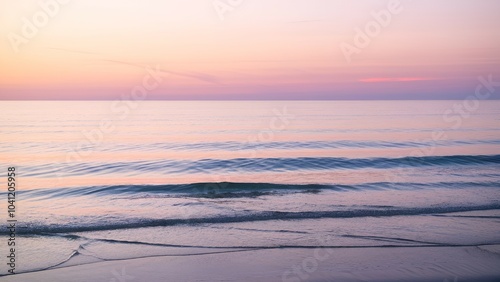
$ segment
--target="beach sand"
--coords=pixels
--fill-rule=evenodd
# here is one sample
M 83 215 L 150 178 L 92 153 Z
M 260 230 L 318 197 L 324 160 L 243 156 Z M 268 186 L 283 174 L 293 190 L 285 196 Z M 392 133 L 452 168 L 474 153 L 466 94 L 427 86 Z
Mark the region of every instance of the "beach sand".
M 107 282 L 142 281 L 302 281 L 454 281 L 500 281 L 500 245 L 486 245 L 488 246 L 454 247 L 425 247 L 411 248 L 405 247 L 391 248 L 345 248 L 275 249 L 254 250 L 203 255 L 153 257 L 116 261 L 110 261 L 66 267 L 36 272 L 1 277 L 0 281 L 13 281 L 26 282 L 30 281 L 47 282 L 67 281 L 76 282 L 101 281 Z

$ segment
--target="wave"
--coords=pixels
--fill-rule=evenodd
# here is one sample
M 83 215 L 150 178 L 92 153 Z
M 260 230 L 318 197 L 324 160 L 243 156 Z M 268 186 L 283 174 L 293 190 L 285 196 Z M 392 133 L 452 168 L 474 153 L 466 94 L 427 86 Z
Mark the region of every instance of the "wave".
M 246 213 L 194 218 L 169 218 L 163 219 L 133 218 L 118 220 L 111 222 L 100 220 L 93 224 L 84 225 L 78 224 L 55 224 L 45 225 L 37 223 L 32 223 L 27 226 L 20 227 L 17 232 L 20 234 L 41 234 L 81 232 L 126 229 L 132 229 L 152 227 L 164 227 L 178 225 L 222 224 L 227 223 L 252 222 L 259 221 L 282 220 L 300 220 L 330 218 L 348 218 L 381 217 L 406 216 L 427 215 L 444 214 L 460 212 L 495 210 L 500 209 L 500 202 L 491 204 L 470 206 L 448 206 L 408 208 L 398 207 L 369 208 L 345 210 L 319 211 L 294 212 L 274 211 L 250 212 Z
M 395 168 L 439 166 L 491 165 L 500 164 L 500 155 L 454 155 L 450 156 L 416 156 L 396 158 L 353 158 L 319 157 L 279 158 L 245 158 L 223 159 L 179 160 L 161 160 L 103 163 L 85 163 L 43 164 L 23 168 L 27 172 L 23 175 L 30 177 L 42 176 L 75 175 L 98 175 L 120 173 L 133 173 L 160 172 L 165 174 L 186 173 L 229 172 L 257 172 L 278 171 L 276 172 L 307 170 L 352 170 L 370 168 L 380 169 Z
M 350 191 L 383 190 L 405 190 L 428 189 L 447 188 L 451 189 L 474 188 L 495 188 L 500 187 L 500 184 L 496 182 L 474 182 L 431 182 L 427 183 L 407 182 L 382 182 L 364 183 L 352 185 L 332 184 L 290 184 L 256 183 L 212 182 L 202 183 L 180 184 L 152 185 L 122 185 L 98 186 L 71 188 L 61 188 L 26 190 L 17 192 L 25 198 L 44 198 L 48 199 L 59 198 L 65 198 L 87 196 L 96 196 L 101 197 L 105 196 L 128 195 L 132 195 L 137 198 L 144 197 L 153 197 L 157 196 L 166 197 L 216 198 L 247 198 L 271 195 L 278 195 L 290 193 L 319 193 L 323 191 L 335 191 L 339 192 Z
M 379 140 L 375 141 L 355 140 L 315 141 L 292 141 L 270 142 L 241 142 L 235 141 L 213 142 L 183 143 L 165 143 L 131 144 L 101 144 L 97 146 L 90 145 L 82 148 L 82 150 L 96 150 L 105 152 L 138 151 L 142 152 L 147 151 L 172 150 L 177 152 L 182 151 L 237 151 L 260 150 L 323 149 L 343 149 L 352 148 L 356 149 L 371 148 L 423 148 L 428 147 L 480 145 L 500 145 L 500 140 L 493 139 L 491 140 L 453 140 L 431 141 L 387 141 Z M 52 142 L 21 142 L 15 144 L 15 148 L 26 150 L 63 151 L 68 149 Z M 9 151 L 13 145 L 5 142 L 1 142 L 0 151 Z
M 269 149 L 278 150 L 301 149 L 326 149 L 349 148 L 410 148 L 419 147 L 442 146 L 452 146 L 475 145 L 481 144 L 490 145 L 496 145 L 500 144 L 500 140 L 448 140 L 436 142 L 428 141 L 402 141 L 398 142 L 392 141 L 367 141 L 345 140 L 339 140 L 335 141 L 293 141 L 271 142 L 241 142 L 231 141 L 219 142 L 187 143 L 155 143 L 144 146 L 132 148 L 128 145 L 113 147 L 116 151 L 133 149 L 162 150 L 175 150 L 200 151 L 225 150 L 229 151 L 246 150 L 264 150 Z

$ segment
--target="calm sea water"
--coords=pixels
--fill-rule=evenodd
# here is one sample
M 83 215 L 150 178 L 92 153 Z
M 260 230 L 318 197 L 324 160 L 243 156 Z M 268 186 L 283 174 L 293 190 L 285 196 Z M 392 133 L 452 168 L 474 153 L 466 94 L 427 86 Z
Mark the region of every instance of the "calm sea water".
M 478 109 L 460 114 L 453 113 L 453 105 L 462 101 L 301 102 L 294 101 L 266 102 L 81 102 L 0 102 L 2 121 L 0 129 L 0 169 L 7 173 L 7 167 L 15 165 L 17 174 L 17 197 L 19 272 L 108 260 L 142 257 L 155 255 L 198 254 L 248 250 L 257 248 L 330 246 L 335 247 L 462 245 L 498 244 L 500 227 L 500 101 L 482 101 Z M 1 221 L 6 221 L 6 192 L 1 192 Z M 1 274 L 6 274 L 6 266 L 1 264 Z

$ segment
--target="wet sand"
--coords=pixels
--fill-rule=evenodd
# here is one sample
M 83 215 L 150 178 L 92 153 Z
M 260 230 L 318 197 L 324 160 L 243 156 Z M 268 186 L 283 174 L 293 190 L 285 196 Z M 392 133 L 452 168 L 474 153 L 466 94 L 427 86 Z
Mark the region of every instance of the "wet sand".
M 108 282 L 157 281 L 280 281 L 284 282 L 309 281 L 437 281 L 441 282 L 486 281 L 500 281 L 500 245 L 487 245 L 485 246 L 457 247 L 433 247 L 347 248 L 275 249 L 255 250 L 204 255 L 174 256 L 153 257 L 115 261 L 110 261 L 66 267 L 36 272 L 0 277 L 0 281 L 77 282 L 100 281 Z

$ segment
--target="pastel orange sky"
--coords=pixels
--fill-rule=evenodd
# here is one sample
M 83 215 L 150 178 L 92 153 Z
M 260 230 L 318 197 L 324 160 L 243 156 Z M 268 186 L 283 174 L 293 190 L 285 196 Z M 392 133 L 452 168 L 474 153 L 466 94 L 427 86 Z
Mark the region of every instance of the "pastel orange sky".
M 162 78 L 160 84 L 148 93 L 148 99 L 208 100 L 215 99 L 354 99 L 462 99 L 474 92 L 478 77 L 491 75 L 500 82 L 500 1 L 492 0 L 404 0 L 393 2 L 389 0 L 241 0 L 157 0 L 65 0 L 13 1 L 1 0 L 0 6 L 0 100 L 81 100 L 119 99 L 123 94 L 140 85 L 147 74 L 146 67 L 157 69 Z M 366 28 L 376 28 L 361 45 L 355 43 L 360 30 L 367 34 Z M 347 56 L 345 46 L 352 52 Z

